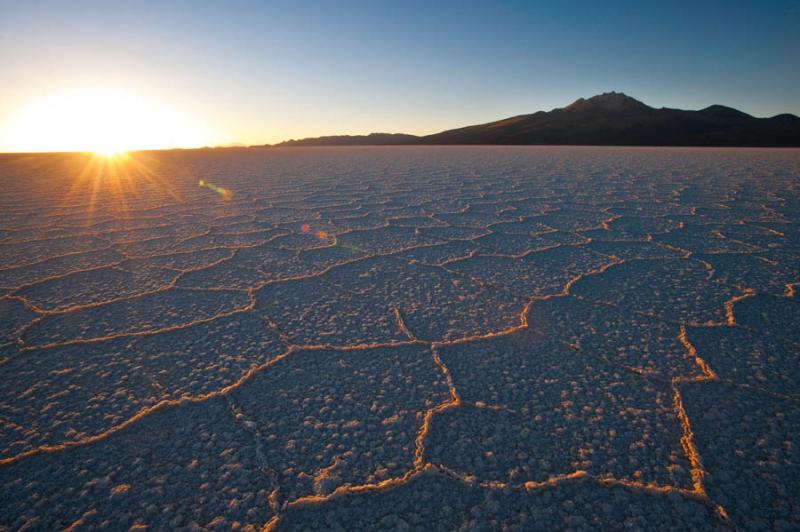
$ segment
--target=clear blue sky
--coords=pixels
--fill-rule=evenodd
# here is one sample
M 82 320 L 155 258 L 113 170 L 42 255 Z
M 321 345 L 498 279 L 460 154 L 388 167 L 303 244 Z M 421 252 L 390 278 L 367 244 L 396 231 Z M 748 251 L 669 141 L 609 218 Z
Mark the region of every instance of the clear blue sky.
M 323 134 L 380 131 L 423 133 L 566 105 L 577 98 L 612 90 L 622 91 L 651 105 L 696 109 L 720 102 L 760 117 L 789 112 L 800 115 L 800 1 L 654 2 L 647 1 L 603 2 L 393 2 L 377 0 L 358 2 L 218 2 L 0 1 L 0 126 L 29 101 L 60 91 L 84 87 L 106 87 L 144 94 L 201 120 L 220 134 L 220 142 L 256 143 Z

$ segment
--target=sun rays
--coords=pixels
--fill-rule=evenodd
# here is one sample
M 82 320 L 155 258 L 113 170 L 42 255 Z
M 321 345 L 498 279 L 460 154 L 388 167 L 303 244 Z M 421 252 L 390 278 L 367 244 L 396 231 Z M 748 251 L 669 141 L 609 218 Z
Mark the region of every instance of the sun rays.
M 150 200 L 160 197 L 169 202 L 183 202 L 181 197 L 163 173 L 160 163 L 143 152 L 109 152 L 102 153 L 91 153 L 68 155 L 78 158 L 74 177 L 69 177 L 71 181 L 70 187 L 60 203 L 60 209 L 73 208 L 77 205 L 85 207 L 85 222 L 87 226 L 92 224 L 97 215 L 98 206 L 102 205 L 103 214 L 117 218 L 128 219 L 130 210 L 129 203 L 145 197 Z

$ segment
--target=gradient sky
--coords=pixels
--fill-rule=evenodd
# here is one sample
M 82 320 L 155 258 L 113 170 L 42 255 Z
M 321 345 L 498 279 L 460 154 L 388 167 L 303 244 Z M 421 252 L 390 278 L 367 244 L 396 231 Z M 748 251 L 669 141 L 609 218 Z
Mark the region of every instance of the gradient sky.
M 419 134 L 567 105 L 573 100 L 612 90 L 622 91 L 653 106 L 699 109 L 717 102 L 761 117 L 787 112 L 800 115 L 800 1 L 652 2 L 393 2 L 376 0 L 360 2 L 149 2 L 69 1 L 49 2 L 0 0 L 0 130 L 21 107 L 41 97 L 67 90 L 99 87 L 141 94 L 183 112 L 214 130 L 217 143 L 269 143 L 291 138 L 339 133 L 402 132 Z

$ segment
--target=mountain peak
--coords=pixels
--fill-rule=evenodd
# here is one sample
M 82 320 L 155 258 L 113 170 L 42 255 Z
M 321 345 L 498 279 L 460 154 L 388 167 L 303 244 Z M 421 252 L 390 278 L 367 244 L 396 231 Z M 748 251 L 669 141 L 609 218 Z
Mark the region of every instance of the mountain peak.
M 573 111 L 580 111 L 594 109 L 601 109 L 609 111 L 620 111 L 640 109 L 651 109 L 647 105 L 621 92 L 616 92 L 612 91 L 591 97 L 587 99 L 580 98 L 568 106 L 563 109 Z
M 733 108 L 716 104 L 705 108 L 700 111 L 705 114 L 711 116 L 730 118 L 753 118 L 748 114 Z

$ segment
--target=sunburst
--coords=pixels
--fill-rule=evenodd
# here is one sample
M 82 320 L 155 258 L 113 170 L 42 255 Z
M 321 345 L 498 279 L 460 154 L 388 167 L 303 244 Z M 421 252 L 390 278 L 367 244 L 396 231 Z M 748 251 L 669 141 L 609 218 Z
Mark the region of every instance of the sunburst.
M 216 137 L 207 129 L 171 107 L 136 94 L 104 89 L 83 89 L 51 95 L 34 102 L 20 111 L 10 122 L 0 142 L 0 147 L 6 151 L 25 152 L 56 152 L 73 151 L 90 152 L 110 156 L 132 150 L 198 147 L 213 144 Z

